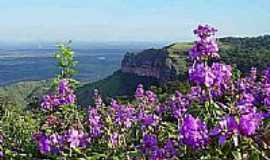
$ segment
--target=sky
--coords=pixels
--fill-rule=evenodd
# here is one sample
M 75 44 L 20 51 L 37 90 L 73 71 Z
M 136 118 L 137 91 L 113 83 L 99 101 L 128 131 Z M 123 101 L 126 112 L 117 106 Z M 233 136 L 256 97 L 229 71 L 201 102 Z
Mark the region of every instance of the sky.
M 229 36 L 254 36 L 266 34 L 270 34 L 270 0 L 0 0 L 0 41 L 62 41 L 66 40 L 85 41 L 168 41 L 189 41 L 195 38 L 191 31 L 199 24 L 209 24 L 215 27 L 219 30 L 218 37 Z

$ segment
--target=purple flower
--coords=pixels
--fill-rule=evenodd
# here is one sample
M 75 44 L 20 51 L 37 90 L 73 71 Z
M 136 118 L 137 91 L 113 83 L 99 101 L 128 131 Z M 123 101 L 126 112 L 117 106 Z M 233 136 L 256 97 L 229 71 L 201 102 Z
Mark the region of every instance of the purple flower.
M 51 152 L 52 150 L 51 143 L 49 137 L 47 136 L 43 133 L 38 133 L 34 135 L 34 138 L 37 142 L 39 150 L 41 154 L 47 154 Z
M 157 97 L 155 93 L 149 90 L 145 91 L 144 91 L 142 83 L 141 85 L 140 83 L 137 87 L 135 94 L 135 98 L 138 100 L 142 100 L 147 103 L 153 103 L 157 101 Z
M 220 95 L 228 89 L 231 81 L 232 75 L 232 70 L 231 66 L 222 64 L 220 63 L 212 63 L 214 64 L 210 67 L 209 67 L 202 63 L 197 63 L 195 66 L 190 68 L 189 71 L 189 77 L 190 81 L 191 81 L 197 85 L 204 86 L 210 88 L 212 96 L 216 96 Z
M 69 84 L 67 80 L 65 79 L 63 79 L 59 81 L 58 86 L 58 94 L 65 95 L 67 95 L 70 91 Z
M 144 97 L 144 91 L 142 83 L 141 85 L 140 83 L 137 87 L 135 94 L 135 96 L 137 99 L 141 99 L 140 98 Z
M 263 102 L 270 110 L 270 68 L 268 68 L 265 72 L 263 76 L 263 80 L 261 84 L 262 96 Z
M 169 107 L 170 105 L 171 112 L 172 112 L 174 117 L 177 119 L 183 117 L 183 115 L 187 110 L 188 106 L 189 108 L 190 103 L 189 99 L 181 94 L 180 92 L 176 91 L 176 92 L 175 96 L 170 99 L 168 103 Z
M 70 87 L 68 81 L 65 79 L 63 79 L 59 81 L 58 88 L 58 93 L 57 95 L 60 102 L 59 106 L 60 105 L 66 105 L 75 103 L 76 96 L 75 96 L 74 92 Z
M 41 103 L 41 107 L 45 109 L 51 110 L 54 109 L 55 106 L 59 105 L 60 102 L 59 101 L 55 96 L 51 95 L 47 95 L 43 97 L 43 101 Z
M 158 104 L 155 110 L 155 112 L 159 115 L 167 111 L 167 106 L 164 104 L 160 104 L 159 106 Z
M 270 107 L 270 97 L 266 97 L 264 100 L 264 104 L 269 107 Z
M 194 34 L 197 35 L 199 36 L 197 37 L 204 38 L 209 37 L 213 35 L 215 35 L 215 34 L 217 31 L 218 30 L 208 25 L 202 26 L 204 25 L 200 25 L 197 27 L 198 28 L 194 30 Z
M 199 25 L 197 29 L 194 30 L 194 34 L 198 35 L 199 38 L 201 38 L 197 41 L 195 43 L 191 49 L 189 51 L 189 55 L 192 60 L 202 60 L 210 58 L 219 58 L 219 54 L 217 53 L 219 49 L 218 48 L 217 42 L 214 39 L 210 38 L 210 37 L 214 35 L 217 30 L 212 27 L 205 25 L 206 26 Z
M 116 132 L 115 132 L 111 134 L 110 137 L 110 142 L 112 145 L 114 149 L 118 144 L 119 142 L 119 134 Z
M 187 95 L 188 99 L 191 101 L 199 102 L 203 102 L 207 99 L 207 95 L 205 91 L 206 90 L 204 90 L 199 86 L 195 86 L 191 87 L 191 88 L 188 94 Z
M 163 148 L 165 153 L 165 157 L 167 158 L 171 158 L 172 157 L 177 156 L 177 151 L 175 147 L 175 143 L 172 141 L 174 140 L 168 139 L 166 143 Z
M 165 159 L 165 154 L 163 149 L 156 148 L 158 149 L 153 150 L 151 154 L 149 155 L 150 159 L 151 160 L 161 160 Z
M 88 114 L 88 119 L 90 130 L 90 136 L 94 138 L 95 138 L 101 135 L 102 131 L 102 128 L 103 126 L 101 122 L 101 117 L 98 112 L 96 108 L 89 107 Z
M 143 137 L 143 145 L 141 146 L 141 150 L 144 155 L 150 159 L 153 160 L 170 159 L 176 156 L 177 155 L 177 151 L 175 147 L 175 143 L 170 139 L 167 140 L 165 144 L 162 148 L 158 146 L 158 140 L 156 136 L 157 135 L 152 135 L 148 134 Z
M 61 135 L 55 133 L 50 136 L 50 140 L 52 145 L 63 145 L 64 143 L 64 137 Z
M 149 90 L 145 92 L 145 93 L 147 100 L 148 103 L 153 103 L 157 101 L 157 97 L 155 93 Z
M 117 122 L 115 123 L 119 125 L 123 125 L 127 128 L 130 128 L 135 119 L 134 113 L 135 111 L 135 109 L 130 106 L 121 105 L 116 102 L 117 101 L 112 101 L 111 106 L 112 106 L 111 108 L 112 112 L 114 115 L 114 121 Z
M 266 78 L 267 81 L 270 81 L 270 67 L 265 70 L 265 74 L 264 74 Z
M 154 126 L 158 124 L 159 117 L 154 114 L 147 114 L 144 112 L 140 112 L 138 116 L 138 119 L 141 121 L 142 125 L 147 126 Z
M 218 141 L 220 145 L 223 145 L 226 141 L 229 137 L 230 138 L 233 134 L 238 133 L 239 128 L 236 120 L 235 117 L 231 116 L 225 116 L 219 123 L 210 133 L 211 136 L 218 136 Z
M 57 88 L 58 93 L 54 95 L 49 94 L 49 95 L 44 96 L 42 101 L 41 103 L 41 107 L 45 109 L 51 110 L 61 105 L 66 105 L 75 103 L 76 97 L 73 90 L 70 88 L 67 80 L 63 79 L 64 80 L 60 80 L 58 86 L 58 90 Z
M 255 112 L 251 112 L 247 114 L 245 114 L 240 116 L 239 128 L 242 135 L 249 136 L 253 135 L 256 131 L 256 129 L 260 126 L 262 119 L 263 118 L 261 114 Z
M 227 84 L 227 82 L 231 81 L 232 73 L 232 67 L 230 65 L 226 65 L 219 63 L 213 63 L 211 67 L 211 69 L 213 73 L 215 76 L 215 82 L 218 86 L 222 86 L 222 84 L 225 88 L 229 87 L 225 84 Z
M 237 106 L 243 114 L 244 113 L 249 112 L 254 110 L 255 109 L 253 105 L 255 99 L 253 95 L 249 93 L 244 92 L 244 93 L 241 94 L 241 97 L 237 104 Z
M 198 65 L 197 63 L 193 69 L 193 67 L 189 69 L 189 77 L 190 81 L 191 81 L 198 85 L 204 85 L 208 87 L 212 86 L 214 83 L 215 76 L 212 71 L 208 66 L 206 66 L 202 63 L 198 63 Z
M 0 148 L 0 154 L 0 159 L 4 157 L 4 152 L 2 150 L 3 148 Z M 3 136 L 0 132 L 0 147 L 1 147 L 1 146 L 3 142 Z
M 141 147 L 141 151 L 145 154 L 151 155 L 152 153 L 153 152 L 158 149 L 158 141 L 156 135 L 150 135 L 146 134 L 145 136 L 144 134 L 143 141 L 143 145 Z
M 269 120 L 270 116 L 270 113 L 266 113 L 262 114 L 263 119 L 267 119 L 268 118 Z
M 216 41 L 212 39 L 208 40 L 203 39 L 203 40 L 196 41 L 192 48 L 189 51 L 189 56 L 190 56 L 192 60 L 200 60 L 205 59 L 209 57 L 215 58 L 219 58 L 219 54 L 217 52 L 219 51 L 218 46 Z
M 78 130 L 71 128 L 73 129 L 68 130 L 67 135 L 66 133 L 67 141 L 68 143 L 69 141 L 69 144 L 70 148 L 85 147 L 85 143 L 87 142 L 87 137 L 82 131 Z
M 4 156 L 3 150 L 2 152 L 0 149 L 0 158 L 3 158 Z
M 208 143 L 209 139 L 207 125 L 200 120 L 196 118 L 195 119 L 192 115 L 188 115 L 184 118 L 182 126 L 180 130 L 180 137 L 182 138 L 182 142 L 187 145 L 195 149 L 196 148 L 201 148 L 205 146 Z

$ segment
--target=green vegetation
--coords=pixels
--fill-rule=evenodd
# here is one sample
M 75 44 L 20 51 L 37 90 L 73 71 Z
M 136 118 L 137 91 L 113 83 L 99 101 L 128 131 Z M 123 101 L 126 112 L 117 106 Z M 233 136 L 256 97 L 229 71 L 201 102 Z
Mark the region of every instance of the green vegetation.
M 92 83 L 81 86 L 83 87 L 78 88 L 77 94 L 78 100 L 80 104 L 85 105 L 89 104 L 90 100 L 90 97 L 92 97 L 94 93 L 94 89 L 98 89 L 103 96 L 106 97 L 112 97 L 123 96 L 128 97 L 134 94 L 134 92 L 137 86 L 137 84 L 141 83 L 142 84 L 148 88 L 152 85 L 159 85 L 158 80 L 154 78 L 137 76 L 133 74 L 122 73 L 121 71 L 117 71 L 110 76 L 102 80 Z
M 50 82 L 49 80 L 46 80 L 42 81 L 25 81 L 14 84 L 13 84 L 6 86 L 0 88 L 0 96 L 1 98 L 12 102 L 18 106 L 23 108 L 28 105 L 29 100 L 30 100 L 33 98 L 41 96 L 43 94 L 49 90 Z
M 235 64 L 243 73 L 248 72 L 251 67 L 256 66 L 260 72 L 261 71 L 269 66 L 270 62 L 270 35 L 261 36 L 252 38 L 233 38 L 231 37 L 218 39 L 220 50 L 221 60 L 228 64 Z M 133 94 L 135 88 L 138 83 L 143 83 L 146 88 L 148 88 L 153 85 L 161 86 L 164 90 L 168 91 L 168 83 L 160 85 L 159 81 L 155 78 L 141 77 L 135 75 L 123 73 L 117 70 L 114 74 L 102 80 L 80 86 L 77 92 L 80 105 L 81 104 L 88 104 L 91 95 L 93 95 L 93 90 L 96 88 L 100 90 L 101 94 L 105 97 L 129 96 Z M 50 86 L 49 86 L 47 81 L 31 81 L 29 82 L 22 82 L 6 86 L 0 88 L 0 96 L 8 98 L 11 97 L 13 101 L 22 106 L 25 106 L 33 100 L 37 100 L 43 94 L 47 92 Z M 167 50 L 172 64 L 180 73 L 178 79 L 184 80 L 186 79 L 187 65 L 188 60 L 187 57 L 187 49 L 191 47 L 193 43 L 175 43 L 161 49 L 152 49 L 141 52 L 139 58 L 143 59 L 147 56 L 153 56 L 162 51 Z M 182 82 L 170 82 L 170 84 L 176 83 L 177 84 Z M 134 54 L 133 52 L 128 54 Z
M 250 38 L 235 38 L 231 37 L 227 38 L 222 38 L 218 40 L 224 45 L 222 46 L 227 46 L 225 47 L 221 47 L 220 53 L 223 61 L 224 61 L 229 64 L 236 64 L 236 65 L 240 70 L 244 72 L 248 72 L 251 67 L 255 67 L 260 71 L 269 67 L 270 61 L 270 35 L 264 35 L 266 36 L 262 36 Z

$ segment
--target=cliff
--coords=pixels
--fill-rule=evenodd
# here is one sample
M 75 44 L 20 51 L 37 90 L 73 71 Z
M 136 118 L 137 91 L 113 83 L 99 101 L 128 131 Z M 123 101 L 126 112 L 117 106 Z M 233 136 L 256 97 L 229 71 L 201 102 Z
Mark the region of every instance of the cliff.
M 129 73 L 134 74 L 140 76 L 153 77 L 161 81 L 169 81 L 183 78 L 186 73 L 187 69 L 187 50 L 192 45 L 188 43 L 175 43 L 160 49 L 148 49 L 143 51 L 139 53 L 134 53 L 128 52 L 124 57 L 121 63 L 121 71 L 124 73 Z

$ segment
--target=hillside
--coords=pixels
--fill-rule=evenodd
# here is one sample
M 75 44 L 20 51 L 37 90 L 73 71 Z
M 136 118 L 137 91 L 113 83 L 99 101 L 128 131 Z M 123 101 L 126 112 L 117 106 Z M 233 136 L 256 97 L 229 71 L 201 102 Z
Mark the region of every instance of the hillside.
M 106 97 L 129 96 L 133 94 L 136 86 L 139 83 L 143 83 L 147 89 L 152 85 L 165 86 L 163 82 L 171 81 L 175 88 L 175 83 L 172 81 L 182 81 L 186 79 L 187 66 L 188 62 L 187 55 L 187 51 L 192 45 L 192 43 L 174 43 L 172 44 L 160 49 L 148 49 L 138 53 L 127 53 L 122 61 L 122 66 L 120 70 L 116 71 L 110 76 L 102 80 L 82 85 L 77 91 L 79 103 L 84 105 L 89 103 L 89 101 L 94 89 L 99 89 L 102 95 Z M 230 37 L 218 39 L 220 50 L 221 60 L 229 64 L 235 64 L 242 72 L 248 72 L 251 67 L 256 66 L 261 71 L 269 66 L 270 62 L 270 36 L 268 35 L 249 38 L 236 38 Z M 0 88 L 0 97 L 12 97 L 13 100 L 22 104 L 26 105 L 31 97 L 35 96 L 39 97 L 45 91 L 40 89 L 47 85 L 45 81 L 36 81 L 32 82 L 23 82 L 7 86 Z
M 160 49 L 148 49 L 138 53 L 127 53 L 122 62 L 122 68 L 106 79 L 85 85 L 78 90 L 79 100 L 85 104 L 85 97 L 90 97 L 92 89 L 98 88 L 104 96 L 115 97 L 117 96 L 130 95 L 134 92 L 136 84 L 144 82 L 147 82 L 146 88 L 152 85 L 163 84 L 162 86 L 167 86 L 162 82 L 173 81 L 182 81 L 186 79 L 188 59 L 186 58 L 188 53 L 187 50 L 192 47 L 192 43 L 175 43 Z M 269 66 L 270 62 L 270 36 L 268 35 L 250 38 L 234 38 L 230 37 L 218 39 L 220 50 L 221 60 L 228 64 L 234 64 L 243 72 L 248 72 L 251 67 L 257 67 L 259 71 L 261 71 Z
M 40 97 L 43 93 L 48 91 L 50 82 L 49 80 L 45 80 L 41 81 L 24 81 L 6 86 L 0 88 L 0 98 L 1 98 L 6 101 L 10 101 L 17 104 L 19 106 L 24 108 L 24 107 L 28 105 L 32 98 L 36 97 Z

